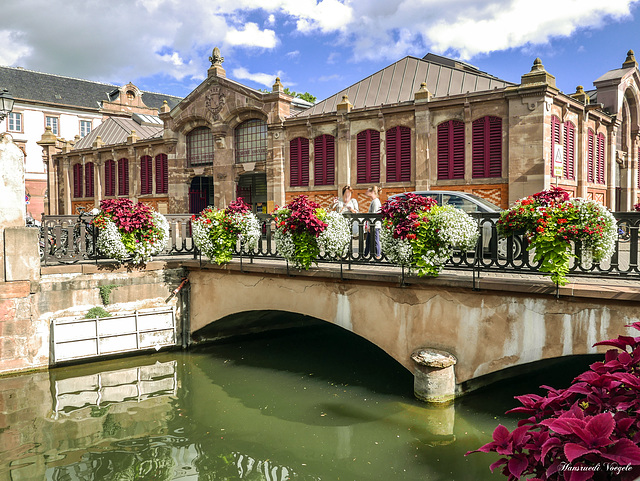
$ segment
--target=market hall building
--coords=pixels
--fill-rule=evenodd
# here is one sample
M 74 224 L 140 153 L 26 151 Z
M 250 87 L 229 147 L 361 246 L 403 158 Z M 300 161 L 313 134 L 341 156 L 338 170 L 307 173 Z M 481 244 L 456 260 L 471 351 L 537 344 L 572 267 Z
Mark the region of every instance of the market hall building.
M 382 188 L 382 200 L 395 193 L 416 190 L 454 190 L 474 193 L 505 208 L 516 199 L 558 184 L 575 196 L 598 200 L 614 210 L 630 210 L 639 199 L 640 110 L 640 73 L 632 50 L 619 68 L 607 72 L 593 82 L 594 89 L 585 91 L 580 85 L 572 95 L 558 90 L 554 77 L 536 58 L 530 72 L 522 73 L 519 84 L 500 79 L 465 63 L 431 54 L 421 58 L 408 56 L 313 105 L 286 95 L 278 78 L 270 92 L 264 93 L 227 78 L 218 48 L 213 51 L 207 79 L 173 108 L 165 104 L 159 110 L 159 120 L 139 115 L 124 122 L 104 122 L 72 146 L 44 135 L 40 142 L 48 168 L 50 188 L 48 214 L 72 214 L 78 206 L 97 207 L 102 198 L 126 197 L 147 203 L 165 213 L 197 213 L 209 204 L 221 208 L 241 196 L 258 212 L 270 212 L 301 193 L 328 207 L 344 185 L 351 185 L 363 211 L 369 205 L 364 193 L 373 184 Z

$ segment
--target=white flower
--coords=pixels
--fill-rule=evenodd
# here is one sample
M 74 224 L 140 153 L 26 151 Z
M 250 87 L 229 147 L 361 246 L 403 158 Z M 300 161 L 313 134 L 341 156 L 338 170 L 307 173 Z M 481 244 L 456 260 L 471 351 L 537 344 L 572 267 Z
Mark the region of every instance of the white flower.
M 318 245 L 325 255 L 331 258 L 337 258 L 341 257 L 347 253 L 348 244 L 351 240 L 351 229 L 349 221 L 342 215 L 334 211 L 329 211 L 323 221 L 328 225 L 323 232 L 317 238 Z

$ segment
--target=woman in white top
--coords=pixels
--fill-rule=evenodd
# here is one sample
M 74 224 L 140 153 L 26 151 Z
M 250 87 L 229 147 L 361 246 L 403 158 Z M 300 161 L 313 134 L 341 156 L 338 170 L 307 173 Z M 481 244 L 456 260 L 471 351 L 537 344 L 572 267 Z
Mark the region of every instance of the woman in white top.
M 359 208 L 357 200 L 353 197 L 352 198 L 353 191 L 350 185 L 345 185 L 342 190 L 342 201 L 336 198 L 334 202 L 334 208 L 337 212 L 342 214 L 349 213 L 359 213 Z M 359 230 L 358 221 L 354 219 L 352 223 L 352 236 L 358 236 Z
M 366 245 L 364 254 L 366 257 L 369 253 L 370 249 L 373 249 L 376 258 L 381 257 L 380 231 L 381 225 L 380 221 L 376 221 L 374 226 L 369 226 L 367 234 Z M 371 202 L 368 213 L 379 213 L 381 210 L 381 203 L 379 199 L 380 189 L 376 186 L 368 187 L 366 194 L 371 200 Z

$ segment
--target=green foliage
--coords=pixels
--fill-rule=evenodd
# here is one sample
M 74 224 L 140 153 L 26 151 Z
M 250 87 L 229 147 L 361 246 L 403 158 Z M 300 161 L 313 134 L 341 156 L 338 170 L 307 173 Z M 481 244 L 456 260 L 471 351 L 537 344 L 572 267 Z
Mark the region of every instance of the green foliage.
M 96 306 L 92 308 L 91 308 L 84 317 L 85 319 L 89 319 L 102 318 L 111 317 L 111 313 L 100 306 Z
M 213 209 L 208 208 L 204 210 L 200 215 L 199 220 L 202 226 L 207 226 L 203 234 L 208 236 L 211 242 L 208 244 L 208 248 L 205 253 L 210 259 L 214 260 L 219 265 L 230 262 L 238 239 L 238 231 L 231 217 L 226 211 Z
M 565 240 L 556 237 L 552 235 L 545 235 L 541 236 L 535 236 L 531 239 L 529 249 L 535 249 L 534 262 L 541 262 L 539 269 L 542 272 L 546 272 L 551 273 L 551 280 L 558 285 L 566 285 L 568 281 L 566 277 L 570 269 L 570 260 L 574 257 L 571 251 L 571 244 Z
M 317 97 L 313 95 L 308 92 L 301 93 L 290 90 L 287 86 L 286 88 L 285 86 L 284 93 L 293 97 L 298 98 L 304 100 L 313 104 L 317 102 Z M 267 93 L 271 93 L 271 90 L 267 89 L 259 89 L 260 92 Z
M 113 290 L 119 287 L 118 285 L 114 284 L 108 284 L 100 286 L 98 288 L 102 302 L 105 306 L 110 304 L 110 295 L 112 291 Z
M 320 253 L 320 251 L 316 237 L 307 231 L 295 232 L 291 233 L 291 237 L 295 246 L 295 249 L 297 261 L 302 269 L 309 269 Z

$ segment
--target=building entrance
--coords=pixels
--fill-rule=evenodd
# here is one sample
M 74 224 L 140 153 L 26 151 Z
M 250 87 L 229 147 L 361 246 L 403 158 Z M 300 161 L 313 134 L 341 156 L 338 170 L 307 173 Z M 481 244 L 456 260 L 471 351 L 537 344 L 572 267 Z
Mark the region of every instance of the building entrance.
M 267 191 L 266 174 L 264 173 L 241 174 L 236 187 L 236 198 L 242 197 L 245 202 L 252 207 L 252 211 L 255 213 L 267 213 Z
M 190 185 L 189 192 L 189 213 L 194 214 L 199 214 L 205 207 L 213 205 L 214 199 L 214 192 L 213 177 L 199 176 L 193 179 Z

